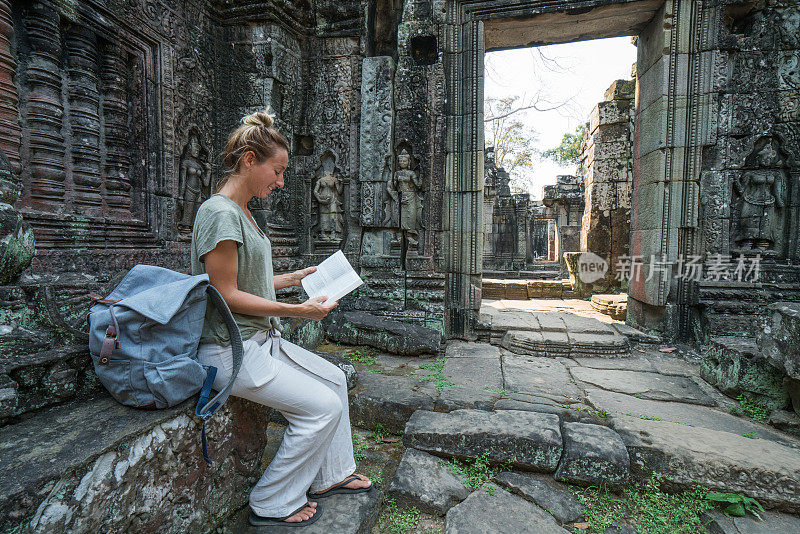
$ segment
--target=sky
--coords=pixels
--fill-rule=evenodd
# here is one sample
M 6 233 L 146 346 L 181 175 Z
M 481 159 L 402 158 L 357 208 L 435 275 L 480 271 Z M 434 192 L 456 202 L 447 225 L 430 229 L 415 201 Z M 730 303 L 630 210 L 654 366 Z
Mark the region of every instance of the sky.
M 629 36 L 564 44 L 486 53 L 485 61 L 485 98 L 502 98 L 516 95 L 528 103 L 539 95 L 539 107 L 551 107 L 567 101 L 560 109 L 543 112 L 532 110 L 520 112 L 518 117 L 537 133 L 533 147 L 541 151 L 558 146 L 564 134 L 573 132 L 578 125 L 585 122 L 592 108 L 603 99 L 604 91 L 617 79 L 631 79 L 631 68 L 636 59 L 636 49 Z M 574 167 L 562 167 L 550 160 L 534 160 L 530 191 L 533 198 L 541 198 L 542 185 L 555 183 L 556 174 L 575 174 Z

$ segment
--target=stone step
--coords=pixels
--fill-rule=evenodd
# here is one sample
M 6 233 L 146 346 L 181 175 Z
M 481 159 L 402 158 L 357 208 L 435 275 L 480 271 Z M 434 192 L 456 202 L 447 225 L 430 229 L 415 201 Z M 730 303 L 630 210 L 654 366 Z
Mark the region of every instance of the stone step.
M 408 507 L 415 506 L 422 512 L 437 515 L 445 515 L 449 509 L 469 496 L 470 490 L 465 486 L 460 478 L 448 471 L 442 459 L 422 451 L 412 448 L 407 448 L 388 489 L 388 494 L 396 499 L 398 503 Z
M 93 369 L 87 345 L 70 345 L 33 353 L 20 353 L 12 350 L 0 360 L 0 426 L 14 422 L 18 417 L 47 407 L 64 403 L 75 398 L 84 398 L 104 391 Z
M 418 410 L 409 419 L 403 435 L 403 442 L 406 447 L 411 447 L 438 455 L 463 459 L 474 458 L 484 454 L 494 463 L 506 463 L 525 470 L 553 473 L 558 465 L 563 449 L 559 418 L 555 415 L 513 410 L 506 410 L 491 412 L 464 409 L 446 413 Z
M 614 418 L 612 426 L 624 441 L 631 457 L 631 470 L 633 477 L 644 480 L 655 474 L 662 476 L 671 491 L 689 490 L 695 484 L 725 492 L 740 493 L 758 500 L 765 507 L 796 514 L 800 512 L 800 455 L 797 450 L 766 439 L 751 439 L 741 435 L 699 427 L 622 415 Z
M 192 416 L 196 398 L 166 410 L 139 410 L 122 406 L 107 395 L 48 408 L 18 423 L 0 429 L 0 530 L 5 532 L 26 529 L 31 532 L 128 532 L 155 531 L 163 526 L 165 517 L 170 518 L 170 527 L 176 531 L 208 531 L 222 523 L 227 516 L 247 503 L 249 489 L 261 474 L 261 460 L 266 443 L 268 412 L 255 410 L 249 401 L 232 398 L 206 426 L 210 454 L 215 461 L 214 467 L 208 467 L 201 454 L 199 421 Z
M 283 526 L 278 525 L 255 527 L 249 524 L 250 507 L 246 506 L 238 512 L 233 520 L 220 530 L 220 534 L 256 534 L 301 532 L 311 534 L 371 534 L 378 517 L 383 494 L 377 487 L 368 492 L 353 494 L 340 494 L 316 500 L 322 508 L 319 518 L 312 524 L 299 527 Z

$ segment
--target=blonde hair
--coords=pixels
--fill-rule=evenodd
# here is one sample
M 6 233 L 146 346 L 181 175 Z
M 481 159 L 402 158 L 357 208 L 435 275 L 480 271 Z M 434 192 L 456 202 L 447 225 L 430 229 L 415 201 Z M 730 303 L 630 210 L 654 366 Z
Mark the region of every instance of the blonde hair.
M 242 118 L 240 126 L 230 134 L 222 154 L 224 169 L 224 174 L 217 185 L 216 191 L 220 190 L 232 175 L 240 171 L 242 159 L 247 152 L 252 151 L 255 155 L 257 163 L 261 163 L 273 156 L 279 147 L 289 151 L 289 144 L 286 138 L 273 127 L 274 120 L 267 109 L 253 113 Z

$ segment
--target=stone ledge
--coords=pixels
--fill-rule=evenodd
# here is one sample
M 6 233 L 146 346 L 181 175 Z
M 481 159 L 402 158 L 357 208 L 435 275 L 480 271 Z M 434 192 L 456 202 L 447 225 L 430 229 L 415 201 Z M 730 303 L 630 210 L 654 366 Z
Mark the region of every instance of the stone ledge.
M 47 532 L 55 530 L 77 532 L 116 531 L 156 532 L 162 527 L 165 514 L 172 518 L 172 527 L 177 531 L 203 531 L 213 527 L 236 509 L 246 504 L 249 488 L 260 474 L 260 461 L 266 442 L 267 411 L 259 412 L 247 401 L 232 398 L 207 426 L 209 453 L 216 462 L 213 468 L 207 466 L 200 453 L 200 425 L 192 415 L 196 400 L 192 399 L 170 409 L 149 411 L 126 408 L 107 396 L 83 401 L 76 401 L 44 411 L 20 423 L 0 429 L 0 530 L 8 532 Z M 137 514 L 129 513 L 135 505 Z

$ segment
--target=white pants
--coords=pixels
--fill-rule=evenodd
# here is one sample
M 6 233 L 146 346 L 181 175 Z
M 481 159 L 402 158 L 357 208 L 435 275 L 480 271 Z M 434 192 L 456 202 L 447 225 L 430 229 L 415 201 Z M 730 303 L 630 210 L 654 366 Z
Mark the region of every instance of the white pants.
M 344 372 L 336 366 L 316 355 L 278 337 L 271 337 L 264 331 L 243 342 L 245 357 L 230 394 L 279 410 L 289 423 L 277 453 L 250 494 L 250 506 L 259 516 L 284 517 L 307 502 L 306 490 L 320 491 L 343 480 L 355 470 L 349 415 L 347 385 Z M 201 344 L 198 355 L 200 363 L 217 367 L 214 389 L 221 390 L 230 379 L 232 368 L 232 353 L 230 348 L 212 344 Z

